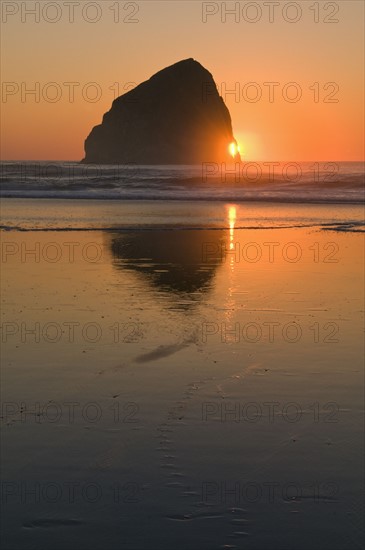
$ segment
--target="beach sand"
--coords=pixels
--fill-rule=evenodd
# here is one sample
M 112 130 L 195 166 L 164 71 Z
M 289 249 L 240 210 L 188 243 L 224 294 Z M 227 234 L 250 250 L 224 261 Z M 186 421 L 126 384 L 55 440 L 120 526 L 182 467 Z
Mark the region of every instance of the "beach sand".
M 335 207 L 303 207 L 302 218 L 310 221 L 281 228 L 269 215 L 260 228 L 243 229 L 242 205 L 199 205 L 213 214 L 197 227 L 194 204 L 191 208 L 191 227 L 180 227 L 145 223 L 143 228 L 123 227 L 129 210 L 107 232 L 89 217 L 84 204 L 84 218 L 66 222 L 78 231 L 64 231 L 59 220 L 35 231 L 2 231 L 2 384 L 4 549 L 146 550 L 244 548 L 248 550 L 353 550 L 362 547 L 362 501 L 361 496 L 363 417 L 363 234 L 352 231 L 325 230 L 318 220 L 330 222 L 337 216 Z M 155 220 L 162 220 L 165 206 L 155 202 L 148 210 Z M 253 220 L 260 206 L 245 206 L 245 219 Z M 38 213 L 30 209 L 27 220 L 40 220 Z M 43 208 L 44 216 L 50 216 L 51 209 Z

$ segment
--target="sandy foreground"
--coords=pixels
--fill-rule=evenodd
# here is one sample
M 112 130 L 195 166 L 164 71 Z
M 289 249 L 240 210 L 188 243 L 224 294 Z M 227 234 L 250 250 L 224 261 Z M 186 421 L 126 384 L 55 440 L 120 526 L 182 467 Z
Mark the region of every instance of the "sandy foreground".
M 329 230 L 312 225 L 278 229 L 236 229 L 239 213 L 228 206 L 226 228 L 165 228 L 151 226 L 145 230 L 2 231 L 2 409 L 4 546 L 7 550 L 24 549 L 134 550 L 243 548 L 250 550 L 353 550 L 362 547 L 362 531 L 363 345 L 363 233 Z

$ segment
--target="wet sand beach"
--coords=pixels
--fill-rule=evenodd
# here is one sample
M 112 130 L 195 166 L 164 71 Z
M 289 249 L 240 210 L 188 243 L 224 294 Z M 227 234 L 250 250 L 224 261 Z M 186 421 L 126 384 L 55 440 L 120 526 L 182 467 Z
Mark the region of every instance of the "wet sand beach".
M 361 207 L 204 203 L 160 203 L 118 204 L 106 201 L 38 201 L 4 200 L 2 242 L 2 406 L 4 548 L 13 549 L 141 550 L 244 548 L 248 550 L 353 550 L 362 547 L 362 507 L 363 371 L 363 242 Z

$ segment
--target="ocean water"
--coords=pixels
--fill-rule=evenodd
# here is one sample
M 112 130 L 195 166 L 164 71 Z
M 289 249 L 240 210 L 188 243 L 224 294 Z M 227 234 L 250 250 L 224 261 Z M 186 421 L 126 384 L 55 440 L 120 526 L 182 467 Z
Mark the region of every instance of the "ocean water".
M 364 201 L 364 184 L 365 162 L 246 162 L 229 165 L 209 162 L 193 166 L 140 166 L 132 164 L 126 165 L 89 165 L 73 162 L 25 162 L 4 162 L 0 165 L 1 197 L 35 198 L 146 200 L 233 201 L 237 202 L 248 201 L 307 203 L 349 203 L 358 204 Z

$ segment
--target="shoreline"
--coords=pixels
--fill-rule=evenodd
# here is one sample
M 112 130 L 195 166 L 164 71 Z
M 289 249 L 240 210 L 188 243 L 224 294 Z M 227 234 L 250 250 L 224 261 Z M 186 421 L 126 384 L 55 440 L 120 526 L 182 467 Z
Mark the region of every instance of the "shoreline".
M 364 200 L 330 200 L 326 199 L 322 201 L 318 199 L 304 199 L 301 197 L 297 199 L 269 198 L 266 197 L 260 201 L 257 197 L 237 198 L 238 197 L 217 198 L 195 197 L 191 199 L 174 197 L 163 198 L 129 197 L 125 198 L 105 196 L 92 197 L 74 196 L 45 196 L 13 195 L 0 194 L 0 199 L 4 199 L 55 200 L 99 201 L 126 202 L 131 202 L 135 201 L 142 202 L 174 202 L 185 203 L 198 202 L 221 203 L 233 202 L 244 205 L 246 202 L 262 204 L 271 204 L 316 205 L 344 205 L 361 205 L 365 206 Z

